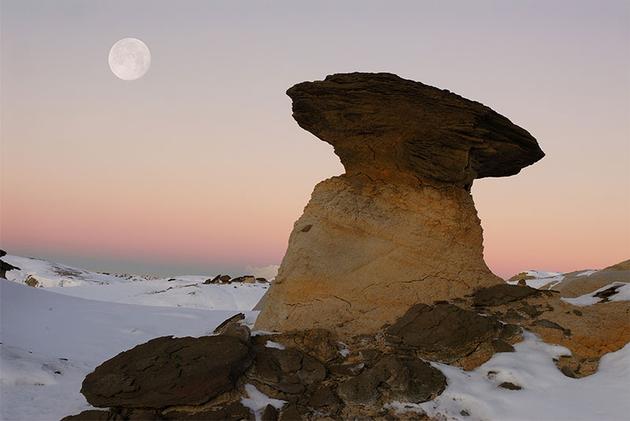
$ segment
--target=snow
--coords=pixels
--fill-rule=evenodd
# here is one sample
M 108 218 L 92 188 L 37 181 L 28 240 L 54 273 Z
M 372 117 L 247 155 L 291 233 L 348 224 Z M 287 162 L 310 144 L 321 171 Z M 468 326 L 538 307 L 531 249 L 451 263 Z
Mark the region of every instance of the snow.
M 574 298 L 560 298 L 564 301 L 570 304 L 578 306 L 587 306 L 602 302 L 602 298 L 596 297 L 595 295 L 600 292 L 615 286 L 621 286 L 617 289 L 617 293 L 608 298 L 609 301 L 630 301 L 630 283 L 622 282 L 614 282 L 609 284 L 590 293 Z
M 286 349 L 286 347 L 280 343 L 268 340 L 265 346 L 268 348 L 273 348 L 277 349 L 282 350 Z
M 246 384 L 244 387 L 245 391 L 248 395 L 248 398 L 242 398 L 241 401 L 242 405 L 250 409 L 255 415 L 256 421 L 260 421 L 262 413 L 268 404 L 277 409 L 281 409 L 287 402 L 285 401 L 271 398 L 261 392 L 252 384 Z
M 526 279 L 525 281 L 527 285 L 533 288 L 539 289 L 548 284 L 550 284 L 547 289 L 550 289 L 564 279 L 564 274 L 560 272 L 549 272 L 541 271 L 529 270 L 524 272 L 527 274 L 525 275 L 533 277 L 532 279 Z M 510 284 L 517 284 L 519 281 L 511 281 Z
M 339 354 L 344 358 L 346 358 L 351 352 L 347 345 L 346 344 L 342 342 L 338 342 L 339 350 Z
M 261 298 L 269 287 L 268 283 L 243 284 L 239 283 L 220 285 L 216 284 L 204 285 L 203 282 L 213 276 L 178 276 L 167 278 L 150 278 L 134 275 L 111 275 L 92 272 L 38 259 L 7 255 L 2 257 L 4 261 L 20 268 L 6 273 L 7 279 L 22 284 L 30 274 L 45 288 L 58 293 L 82 298 L 109 302 L 157 306 L 195 308 L 199 309 L 248 311 L 252 309 Z M 268 266 L 262 270 L 271 273 Z
M 630 343 L 619 351 L 602 356 L 599 369 L 595 374 L 581 379 L 575 379 L 564 376 L 553 363 L 553 359 L 570 353 L 566 348 L 550 345 L 543 342 L 534 334 L 525 331 L 525 340 L 515 346 L 515 353 L 496 353 L 492 359 L 473 371 L 467 372 L 455 367 L 437 363 L 432 364 L 447 376 L 448 382 L 447 390 L 434 401 L 411 406 L 410 410 L 416 411 L 421 408 L 430 416 L 443 416 L 450 420 L 490 420 L 517 421 L 534 420 L 543 421 L 616 420 L 627 419 L 630 409 L 627 389 L 630 379 Z M 523 390 L 510 390 L 499 388 L 499 384 L 507 381 L 521 386 Z M 406 403 L 397 402 L 394 407 L 399 410 L 405 410 Z M 470 416 L 462 416 L 462 411 L 468 412 Z
M 0 418 L 4 420 L 24 420 L 33 421 L 58 419 L 90 408 L 79 392 L 83 378 L 99 364 L 125 350 L 156 337 L 169 335 L 180 336 L 198 336 L 210 334 L 219 324 L 237 311 L 179 308 L 123 304 L 91 300 L 59 294 L 45 288 L 35 288 L 0 279 L 0 338 L 0 376 L 1 380 L 0 401 Z M 256 313 L 246 312 L 247 318 L 253 320 Z M 233 290 L 236 296 L 242 290 L 238 288 Z M 232 302 L 239 302 L 238 297 L 233 297 Z M 92 291 L 103 287 L 94 286 Z M 80 287 L 59 289 L 72 290 Z
M 599 271 L 597 270 L 586 270 L 576 274 L 577 277 L 581 277 L 590 276 L 595 273 Z

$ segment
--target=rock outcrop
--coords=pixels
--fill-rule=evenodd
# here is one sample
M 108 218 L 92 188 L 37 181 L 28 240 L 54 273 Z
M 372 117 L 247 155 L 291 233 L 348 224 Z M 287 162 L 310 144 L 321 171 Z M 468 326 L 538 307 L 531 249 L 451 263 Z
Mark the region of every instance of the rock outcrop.
M 483 260 L 482 230 L 469 190 L 475 178 L 513 175 L 544 156 L 535 139 L 524 130 L 482 104 L 465 99 L 455 94 L 390 74 L 353 73 L 329 76 L 324 81 L 300 83 L 286 92 L 293 99 L 293 115 L 299 125 L 333 146 L 346 170 L 345 174 L 319 183 L 290 237 L 287 251 L 275 281 L 271 287 L 256 325 L 259 329 L 285 331 L 293 329 L 326 328 L 344 335 L 375 332 L 385 323 L 391 323 L 415 304 L 443 300 L 472 293 L 476 289 L 502 283 L 501 279 L 492 274 Z

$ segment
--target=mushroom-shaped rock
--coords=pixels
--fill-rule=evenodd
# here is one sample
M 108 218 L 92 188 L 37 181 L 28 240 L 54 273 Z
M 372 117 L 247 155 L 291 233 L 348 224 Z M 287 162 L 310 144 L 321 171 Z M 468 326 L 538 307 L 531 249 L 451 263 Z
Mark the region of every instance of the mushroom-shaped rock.
M 290 237 L 288 249 L 256 323 L 258 329 L 282 331 L 307 328 L 327 328 L 344 335 L 376 332 L 384 323 L 392 323 L 413 305 L 458 297 L 503 282 L 488 269 L 483 259 L 482 229 L 469 191 L 474 178 L 513 175 L 544 156 L 535 139 L 524 130 L 482 104 L 465 99 L 455 94 L 390 74 L 351 73 L 329 76 L 323 81 L 299 83 L 286 92 L 293 99 L 293 115 L 299 125 L 332 145 L 347 172 L 319 183 Z
M 324 81 L 306 82 L 295 85 L 286 92 L 293 101 L 293 116 L 300 126 L 333 146 L 349 175 L 364 174 L 376 179 L 390 180 L 403 175 L 423 182 L 435 181 L 468 185 L 476 178 L 516 175 L 523 167 L 533 164 L 544 156 L 535 139 L 525 130 L 513 124 L 506 118 L 480 103 L 468 100 L 447 90 L 443 90 L 386 73 L 352 73 L 328 76 Z

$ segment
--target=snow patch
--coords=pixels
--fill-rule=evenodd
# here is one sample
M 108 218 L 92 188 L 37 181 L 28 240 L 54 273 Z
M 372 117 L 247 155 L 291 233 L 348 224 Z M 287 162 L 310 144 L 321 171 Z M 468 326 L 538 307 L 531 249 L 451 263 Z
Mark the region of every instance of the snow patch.
M 587 306 L 602 302 L 603 298 L 594 296 L 597 294 L 612 287 L 619 286 L 616 293 L 608 298 L 608 301 L 630 301 L 630 283 L 620 282 L 614 282 L 592 292 L 575 298 L 562 298 L 560 299 L 572 305 L 581 306 Z
M 260 391 L 252 384 L 246 384 L 244 387 L 249 398 L 241 397 L 241 404 L 251 410 L 255 415 L 256 421 L 260 421 L 263 412 L 267 405 L 270 405 L 279 410 L 287 403 L 287 401 L 275 399 L 269 397 Z
M 543 343 L 536 335 L 524 331 L 524 341 L 515 346 L 515 353 L 496 353 L 492 359 L 473 371 L 467 372 L 455 367 L 437 363 L 432 364 L 444 373 L 448 380 L 447 390 L 435 400 L 418 405 L 431 417 L 444 417 L 449 420 L 498 420 L 512 421 L 534 420 L 565 421 L 618 420 L 625 419 L 630 411 L 630 402 L 627 398 L 627 385 L 630 378 L 630 343 L 619 351 L 602 356 L 598 372 L 585 378 L 575 379 L 564 376 L 553 363 L 553 358 L 569 354 L 568 349 Z M 506 381 L 522 386 L 522 390 L 506 390 L 497 386 Z
M 597 270 L 586 270 L 576 274 L 577 277 L 581 277 L 590 276 L 595 273 L 599 271 Z
M 277 342 L 272 341 L 268 340 L 265 346 L 268 348 L 272 348 L 281 350 L 285 350 L 286 348 L 285 346 Z
M 526 285 L 534 288 L 539 289 L 546 285 L 551 284 L 547 289 L 550 289 L 564 279 L 564 274 L 560 272 L 552 272 L 529 270 L 524 273 L 529 277 L 533 277 L 533 278 L 525 280 Z M 519 281 L 510 281 L 509 284 L 517 284 Z

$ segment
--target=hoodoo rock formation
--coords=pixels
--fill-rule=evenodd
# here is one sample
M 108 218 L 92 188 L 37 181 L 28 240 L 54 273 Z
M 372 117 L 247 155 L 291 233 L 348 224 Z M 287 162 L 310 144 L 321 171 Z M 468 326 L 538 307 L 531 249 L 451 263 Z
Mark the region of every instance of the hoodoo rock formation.
M 503 282 L 488 269 L 483 259 L 482 228 L 469 190 L 475 178 L 511 176 L 545 156 L 535 139 L 526 131 L 484 105 L 443 90 L 389 74 L 353 73 L 328 76 L 324 81 L 300 83 L 286 91 L 293 101 L 293 116 L 300 126 L 333 146 L 347 173 L 319 183 L 290 237 L 287 252 L 256 324 L 258 329 L 284 331 L 312 328 L 332 329 L 342 335 L 376 332 L 385 323 L 392 323 L 414 305 L 458 297 Z

